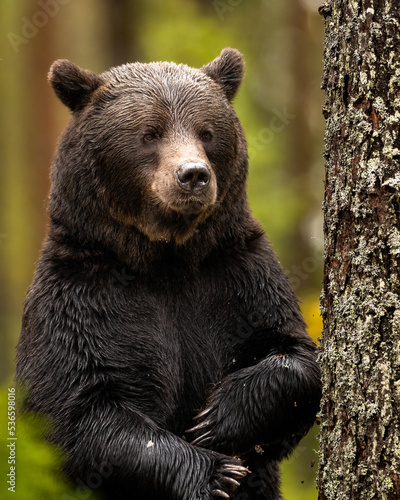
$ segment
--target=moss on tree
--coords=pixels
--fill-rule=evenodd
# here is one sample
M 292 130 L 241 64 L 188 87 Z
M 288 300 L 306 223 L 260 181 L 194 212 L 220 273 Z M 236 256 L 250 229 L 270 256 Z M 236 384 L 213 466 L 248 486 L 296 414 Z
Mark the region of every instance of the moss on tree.
M 333 0 L 320 8 L 325 20 L 325 62 L 323 84 L 326 95 L 324 110 L 326 121 L 325 145 L 326 173 L 326 188 L 324 205 L 325 255 L 324 286 L 321 301 L 324 325 L 320 354 L 323 376 L 324 392 L 321 409 L 321 443 L 319 481 L 320 499 L 400 499 L 400 290 L 399 275 L 400 253 L 400 137 L 400 3 L 387 0 Z

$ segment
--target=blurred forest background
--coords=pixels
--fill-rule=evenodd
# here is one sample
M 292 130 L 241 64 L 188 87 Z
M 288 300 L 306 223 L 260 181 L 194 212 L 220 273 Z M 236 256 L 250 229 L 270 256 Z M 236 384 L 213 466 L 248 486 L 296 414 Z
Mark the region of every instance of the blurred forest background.
M 245 79 L 234 104 L 247 136 L 250 161 L 248 188 L 252 212 L 260 220 L 298 295 L 312 337 L 316 340 L 320 336 L 319 295 L 321 286 L 323 245 L 321 204 L 323 195 L 323 118 L 321 112 L 323 97 L 320 87 L 323 51 L 323 24 L 318 12 L 319 0 L 137 0 L 2 0 L 0 4 L 0 270 L 0 387 L 13 386 L 14 351 L 19 332 L 25 293 L 31 281 L 43 238 L 46 233 L 46 206 L 49 187 L 49 168 L 58 137 L 67 123 L 69 113 L 56 98 L 46 81 L 48 69 L 55 59 L 66 58 L 85 68 L 100 72 L 124 62 L 168 60 L 199 67 L 218 56 L 222 48 L 228 46 L 238 48 L 244 55 L 246 63 Z M 285 500 L 310 500 L 318 498 L 315 487 L 317 432 L 315 428 L 283 465 L 283 490 Z M 49 470 L 47 451 L 36 444 L 20 461 L 39 467 L 42 455 L 45 470 Z M 0 462 L 6 462 L 3 444 L 6 431 L 3 411 L 0 420 Z M 61 498 L 59 493 L 37 496 L 32 493 L 17 498 Z M 19 475 L 20 492 L 29 484 Z M 2 410 L 6 405 L 6 393 L 0 392 Z

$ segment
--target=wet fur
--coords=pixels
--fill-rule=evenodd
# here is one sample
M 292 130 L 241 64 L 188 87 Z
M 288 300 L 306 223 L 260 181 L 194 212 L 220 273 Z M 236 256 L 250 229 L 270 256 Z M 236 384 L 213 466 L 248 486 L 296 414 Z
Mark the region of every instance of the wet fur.
M 97 76 L 62 60 L 55 63 L 48 78 L 58 96 L 74 113 L 61 139 L 52 166 L 52 187 L 49 203 L 50 229 L 27 297 L 17 355 L 17 378 L 29 388 L 25 409 L 48 414 L 56 425 L 50 438 L 66 451 L 65 473 L 75 484 L 88 484 L 95 471 L 100 477 L 99 491 L 106 499 L 172 499 L 245 498 L 280 499 L 278 461 L 288 454 L 313 423 L 320 396 L 320 380 L 313 341 L 307 335 L 296 298 L 257 221 L 252 218 L 246 198 L 247 152 L 243 131 L 230 103 L 243 76 L 243 60 L 238 52 L 227 48 L 218 59 L 199 70 L 171 63 L 129 64 Z M 171 209 L 179 202 L 190 206 L 172 180 L 181 158 L 200 157 L 212 170 L 212 187 L 197 200 L 203 207 L 198 214 Z M 203 127 L 213 127 L 213 141 L 201 141 Z M 144 144 L 143 137 L 150 129 L 156 138 Z M 262 445 L 263 455 L 255 452 L 255 445 Z

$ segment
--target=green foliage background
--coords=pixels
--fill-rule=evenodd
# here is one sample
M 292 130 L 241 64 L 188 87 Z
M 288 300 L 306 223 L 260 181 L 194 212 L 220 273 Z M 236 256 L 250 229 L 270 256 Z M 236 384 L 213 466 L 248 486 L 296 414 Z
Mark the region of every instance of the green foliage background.
M 322 263 L 321 205 L 323 186 L 323 163 L 322 159 L 323 121 L 321 114 L 322 94 L 319 89 L 322 70 L 322 47 L 323 27 L 317 11 L 320 0 L 171 0 L 3 0 L 0 4 L 0 230 L 0 384 L 13 384 L 14 350 L 20 327 L 23 303 L 46 230 L 46 199 L 49 187 L 48 170 L 58 137 L 68 121 L 68 114 L 47 85 L 46 74 L 52 61 L 58 58 L 67 58 L 84 67 L 101 72 L 114 65 L 129 61 L 171 60 L 199 67 L 216 57 L 224 46 L 237 47 L 246 59 L 246 76 L 234 105 L 245 130 L 249 147 L 250 167 L 248 190 L 252 210 L 261 223 L 287 271 L 296 292 L 299 296 L 310 333 L 316 341 L 321 329 L 318 306 Z M 20 418 L 18 429 L 18 493 L 12 498 L 31 499 L 60 498 L 60 491 L 69 492 L 68 487 L 59 481 L 56 471 L 61 455 L 41 440 L 42 423 L 31 417 Z M 312 500 L 317 498 L 314 481 L 317 441 L 315 428 L 283 465 L 283 491 L 285 500 Z M 4 477 L 6 462 L 6 391 L 0 394 L 0 498 L 7 498 Z
M 16 440 L 7 440 L 8 418 L 7 404 L 8 390 L 3 388 L 0 392 L 1 403 L 0 408 L 0 476 L 2 483 L 0 487 L 0 498 L 6 500 L 26 500 L 30 499 L 37 500 L 66 500 L 76 498 L 72 489 L 62 480 L 59 470 L 62 463 L 62 457 L 61 452 L 43 440 L 43 434 L 49 426 L 45 419 L 36 415 L 28 414 L 16 417 Z M 14 491 L 10 490 L 13 486 L 10 480 L 10 466 L 15 468 L 15 486 Z M 9 444 L 15 443 L 15 464 L 13 464 L 14 456 L 10 454 Z

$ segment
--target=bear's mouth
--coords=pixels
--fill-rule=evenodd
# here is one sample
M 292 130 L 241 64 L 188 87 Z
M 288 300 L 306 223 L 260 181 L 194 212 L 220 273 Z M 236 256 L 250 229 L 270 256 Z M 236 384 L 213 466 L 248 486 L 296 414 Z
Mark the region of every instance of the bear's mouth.
M 208 205 L 202 202 L 197 199 L 186 199 L 186 200 L 170 202 L 168 205 L 171 210 L 180 214 L 189 216 L 190 217 L 196 216 L 203 212 Z

